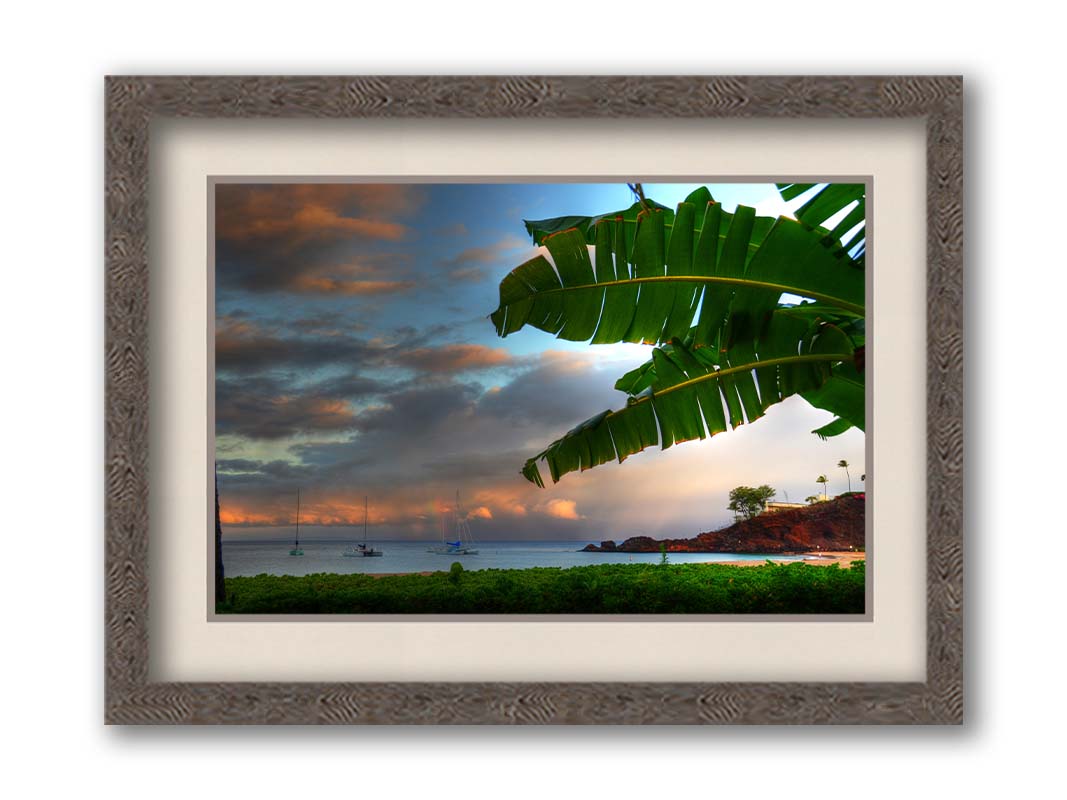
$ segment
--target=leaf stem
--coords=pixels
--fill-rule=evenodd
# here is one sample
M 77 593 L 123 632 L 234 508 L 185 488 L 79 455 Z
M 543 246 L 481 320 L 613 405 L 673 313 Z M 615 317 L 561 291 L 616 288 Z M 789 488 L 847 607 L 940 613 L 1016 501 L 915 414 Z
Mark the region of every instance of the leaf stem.
M 679 383 L 660 391 L 653 390 L 650 394 L 635 398 L 631 397 L 625 408 L 629 408 L 633 406 L 690 386 L 709 380 L 719 380 L 730 375 L 773 366 L 823 362 L 827 361 L 834 362 L 850 361 L 854 356 L 850 353 L 834 353 L 830 354 L 811 354 L 783 357 L 752 362 L 737 366 L 716 370 Z M 527 460 L 527 465 L 543 458 L 551 449 L 567 438 L 566 434 L 538 454 Z M 626 409 L 619 409 L 606 412 L 601 419 L 601 422 L 620 413 Z
M 865 314 L 864 306 L 824 293 L 813 292 L 806 288 L 749 279 L 720 276 L 647 276 L 573 286 L 563 286 L 557 289 L 538 290 L 537 295 L 564 292 L 574 290 L 604 288 L 614 286 L 626 286 L 634 284 L 667 282 L 688 283 L 703 283 L 733 285 L 743 287 L 772 290 L 796 295 L 822 301 L 861 316 Z

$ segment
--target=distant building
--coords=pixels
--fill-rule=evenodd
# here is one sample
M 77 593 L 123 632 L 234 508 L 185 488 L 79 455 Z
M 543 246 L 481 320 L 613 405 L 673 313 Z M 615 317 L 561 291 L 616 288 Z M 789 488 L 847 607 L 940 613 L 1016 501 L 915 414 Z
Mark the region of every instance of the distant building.
M 777 502 L 769 501 L 766 505 L 765 513 L 770 513 L 787 510 L 808 507 L 808 505 L 804 503 L 799 503 Z

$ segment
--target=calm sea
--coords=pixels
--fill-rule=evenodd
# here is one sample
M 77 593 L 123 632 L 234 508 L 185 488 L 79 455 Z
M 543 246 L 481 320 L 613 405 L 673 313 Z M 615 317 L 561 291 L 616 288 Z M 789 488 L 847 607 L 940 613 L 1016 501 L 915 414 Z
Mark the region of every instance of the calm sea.
M 465 569 L 508 569 L 538 567 L 569 567 L 613 563 L 659 563 L 660 553 L 600 553 L 578 552 L 588 543 L 571 541 L 477 542 L 478 555 L 443 555 L 426 552 L 435 542 L 368 541 L 383 552 L 383 557 L 345 557 L 341 554 L 350 546 L 349 542 L 317 540 L 300 541 L 304 556 L 288 556 L 292 541 L 223 540 L 224 571 L 227 577 L 253 576 L 261 573 L 298 576 L 316 573 L 397 573 L 448 570 L 453 561 L 461 562 Z M 668 553 L 668 561 L 673 564 L 700 563 L 714 561 L 763 561 L 768 555 L 717 553 Z M 802 558 L 774 555 L 775 560 L 797 560 Z

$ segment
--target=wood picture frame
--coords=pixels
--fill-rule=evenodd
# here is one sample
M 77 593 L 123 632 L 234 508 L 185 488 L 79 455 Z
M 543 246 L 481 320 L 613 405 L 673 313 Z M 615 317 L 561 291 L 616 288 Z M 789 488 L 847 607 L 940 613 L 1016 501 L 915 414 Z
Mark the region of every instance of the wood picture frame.
M 963 147 L 962 78 L 949 76 L 851 77 L 536 77 L 169 77 L 113 76 L 106 80 L 106 327 L 105 720 L 111 724 L 709 724 L 961 724 L 963 717 L 962 565 L 963 519 Z M 662 682 L 421 682 L 417 683 L 227 682 L 174 683 L 149 680 L 149 595 L 149 128 L 160 117 L 247 119 L 498 117 L 523 118 L 799 118 L 922 119 L 926 130 L 926 332 L 926 680 L 921 682 L 666 683 Z

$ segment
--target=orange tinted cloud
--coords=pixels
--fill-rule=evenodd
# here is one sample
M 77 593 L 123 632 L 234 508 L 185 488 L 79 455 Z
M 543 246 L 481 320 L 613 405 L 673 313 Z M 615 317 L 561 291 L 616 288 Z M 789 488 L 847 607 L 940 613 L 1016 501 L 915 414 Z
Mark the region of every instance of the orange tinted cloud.
M 438 535 L 442 519 L 450 519 L 456 511 L 455 500 L 435 498 L 428 509 L 425 499 L 414 503 L 410 497 L 371 496 L 367 516 L 369 526 L 379 526 L 382 530 L 413 525 L 424 527 L 427 535 Z M 295 524 L 295 485 L 291 492 L 282 497 L 275 496 L 268 500 L 222 494 L 219 519 L 226 526 L 291 526 Z M 363 496 L 354 492 L 340 492 L 322 493 L 311 491 L 302 494 L 300 514 L 301 525 L 349 526 L 361 528 L 364 520 Z M 476 505 L 464 512 L 467 520 L 493 520 L 499 515 L 525 515 L 526 507 L 501 492 L 491 490 L 476 492 Z
M 513 361 L 512 355 L 505 349 L 472 344 L 456 344 L 436 347 L 413 349 L 396 355 L 396 361 L 404 365 L 431 372 L 448 373 L 485 369 L 507 365 Z
M 467 519 L 484 519 L 489 520 L 493 519 L 493 515 L 490 509 L 485 506 L 480 506 L 469 511 L 466 516 Z
M 402 292 L 414 287 L 414 282 L 408 281 L 343 280 L 334 278 L 305 275 L 297 278 L 290 287 L 295 291 L 308 293 L 339 294 L 349 296 L 371 296 Z
M 351 237 L 391 240 L 401 239 L 408 233 L 407 227 L 388 218 L 414 211 L 422 203 L 422 191 L 415 187 L 398 184 L 221 184 L 216 186 L 216 234 L 219 238 L 238 241 L 267 238 L 283 238 L 293 244 L 310 239 L 325 239 Z
M 572 520 L 582 519 L 583 517 L 578 514 L 576 507 L 576 501 L 560 499 L 552 499 L 545 506 L 545 512 L 550 516 L 561 519 Z
M 220 507 L 220 522 L 224 525 L 260 525 L 264 526 L 284 524 L 284 520 L 270 514 L 242 509 L 230 506 L 224 508 Z

